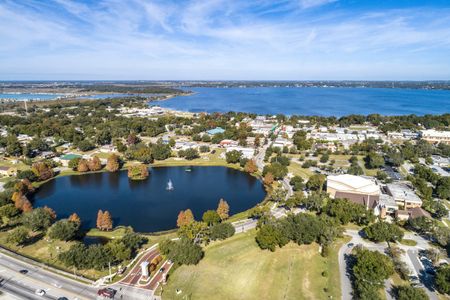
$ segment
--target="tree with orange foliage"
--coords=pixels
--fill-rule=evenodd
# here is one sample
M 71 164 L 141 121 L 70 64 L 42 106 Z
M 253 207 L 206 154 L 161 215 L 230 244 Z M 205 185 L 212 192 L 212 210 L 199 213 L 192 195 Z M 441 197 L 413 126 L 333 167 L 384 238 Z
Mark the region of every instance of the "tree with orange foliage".
M 192 211 L 189 209 L 188 209 L 184 211 L 180 211 L 180 212 L 177 219 L 177 227 L 180 227 L 188 225 L 195 221 Z
M 81 172 L 85 172 L 89 171 L 89 168 L 87 160 L 83 159 L 80 159 L 78 163 L 77 170 L 77 171 Z
M 24 201 L 22 205 L 22 208 L 21 208 L 24 213 L 26 213 L 32 211 L 33 209 L 32 205 L 28 199 L 24 200 Z
M 102 222 L 102 230 L 108 230 L 106 231 L 112 230 L 113 226 L 112 216 L 111 215 L 108 210 L 103 213 Z
M 55 220 L 57 216 L 55 211 L 51 208 L 47 206 L 44 206 L 44 210 L 48 212 L 52 219 Z
M 88 167 L 90 171 L 97 171 L 101 170 L 102 166 L 100 159 L 96 156 L 94 156 L 88 163 Z
M 54 176 L 54 172 L 52 168 L 45 162 L 37 162 L 32 165 L 32 172 L 38 177 L 38 181 L 43 181 L 51 178 Z
M 244 167 L 244 170 L 249 173 L 255 173 L 258 169 L 256 164 L 254 160 L 250 160 L 248 161 L 247 161 Z
M 112 154 L 108 157 L 107 161 L 106 168 L 109 172 L 114 172 L 118 171 L 120 167 L 119 158 L 116 154 Z
M 70 215 L 68 219 L 69 221 L 79 224 L 81 224 L 81 220 L 77 214 L 75 213 L 74 213 Z
M 104 211 L 100 210 L 98 212 L 96 223 L 96 227 L 101 230 L 103 227 L 103 212 Z
M 177 227 L 180 227 L 186 224 L 185 214 L 183 210 L 179 212 L 177 219 Z
M 274 181 L 274 176 L 270 172 L 266 174 L 263 179 L 263 183 L 266 185 L 271 185 Z
M 228 218 L 229 216 L 229 206 L 227 202 L 223 199 L 220 199 L 218 206 L 216 211 L 220 217 L 222 221 Z

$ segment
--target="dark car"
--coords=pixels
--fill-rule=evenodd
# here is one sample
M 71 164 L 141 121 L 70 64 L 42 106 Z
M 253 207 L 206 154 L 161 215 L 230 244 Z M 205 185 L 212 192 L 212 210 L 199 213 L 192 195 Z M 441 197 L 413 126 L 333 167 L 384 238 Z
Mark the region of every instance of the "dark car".
M 436 272 L 434 268 L 430 267 L 428 268 L 426 268 L 425 271 L 426 273 L 432 275 L 436 275 Z
M 27 274 L 28 272 L 28 270 L 24 269 L 23 269 L 19 271 L 21 274 Z
M 70 300 L 66 297 L 60 297 L 56 300 Z
M 105 288 L 98 290 L 97 294 L 106 298 L 110 298 L 110 299 L 114 298 L 115 295 L 117 291 L 111 288 Z

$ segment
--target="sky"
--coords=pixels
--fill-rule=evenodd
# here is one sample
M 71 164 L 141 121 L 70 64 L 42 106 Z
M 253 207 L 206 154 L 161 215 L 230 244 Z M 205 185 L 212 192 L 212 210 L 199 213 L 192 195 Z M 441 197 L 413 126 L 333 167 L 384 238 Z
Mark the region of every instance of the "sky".
M 450 0 L 261 0 L 160 0 L 88 0 L 84 1 L 56 0 L 0 0 L 0 80 L 450 80 Z

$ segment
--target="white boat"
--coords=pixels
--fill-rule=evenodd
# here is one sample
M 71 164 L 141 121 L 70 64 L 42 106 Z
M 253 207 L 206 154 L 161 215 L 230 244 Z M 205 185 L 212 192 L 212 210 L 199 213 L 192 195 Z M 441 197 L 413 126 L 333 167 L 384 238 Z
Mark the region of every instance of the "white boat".
M 171 182 L 170 178 L 167 184 L 166 190 L 170 191 L 174 189 L 172 181 Z

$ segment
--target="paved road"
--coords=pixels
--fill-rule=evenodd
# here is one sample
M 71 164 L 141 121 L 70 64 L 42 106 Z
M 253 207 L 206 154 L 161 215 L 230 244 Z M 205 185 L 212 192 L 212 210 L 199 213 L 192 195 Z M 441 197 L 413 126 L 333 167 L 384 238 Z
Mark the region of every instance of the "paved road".
M 426 273 L 424 268 L 418 257 L 418 250 L 414 250 L 410 249 L 412 250 L 407 250 L 407 255 L 413 266 L 414 270 L 414 275 L 418 276 L 419 280 L 425 285 L 424 289 L 428 296 L 429 296 L 430 300 L 438 300 L 438 297 L 433 287 L 433 279 L 430 275 Z
M 69 298 L 88 299 L 94 299 L 96 296 L 96 288 L 61 276 L 42 269 L 6 255 L 0 253 L 0 275 L 5 281 L 0 288 L 1 289 L 11 293 L 20 286 L 23 291 L 30 291 L 34 294 L 35 289 L 44 289 L 47 293 L 46 298 L 51 299 L 64 296 Z M 28 270 L 28 274 L 21 274 L 19 270 Z

